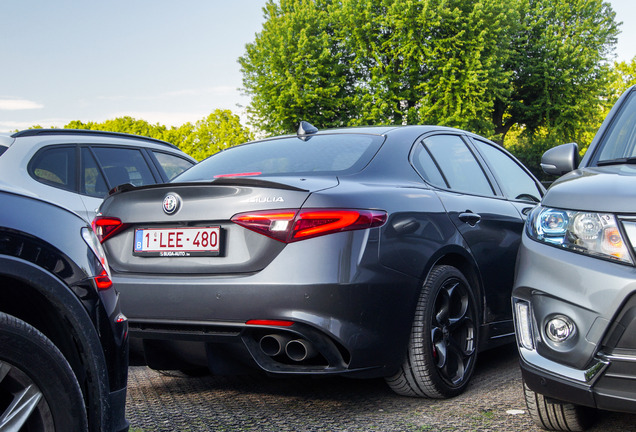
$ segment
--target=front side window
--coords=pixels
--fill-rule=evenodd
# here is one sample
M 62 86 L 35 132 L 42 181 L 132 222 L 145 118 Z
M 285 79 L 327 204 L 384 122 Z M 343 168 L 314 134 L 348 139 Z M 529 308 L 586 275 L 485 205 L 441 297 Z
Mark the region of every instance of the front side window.
M 613 123 L 610 126 L 602 142 L 599 146 L 601 150 L 597 160 L 597 164 L 606 164 L 614 161 L 619 162 L 624 159 L 636 158 L 636 91 L 632 91 L 616 116 Z
M 439 169 L 441 175 L 445 181 L 446 187 L 455 191 L 487 196 L 494 196 L 495 194 L 493 189 L 481 166 L 472 152 L 462 138 L 456 135 L 435 135 L 424 139 L 423 143 L 425 148 L 430 156 L 435 167 Z M 433 179 L 432 183 L 440 186 Z
M 73 145 L 68 147 L 52 147 L 46 148 L 40 151 L 34 156 L 29 165 L 29 172 L 32 177 L 41 182 L 58 188 L 72 191 L 76 191 L 76 172 L 75 168 L 76 156 L 76 149 Z

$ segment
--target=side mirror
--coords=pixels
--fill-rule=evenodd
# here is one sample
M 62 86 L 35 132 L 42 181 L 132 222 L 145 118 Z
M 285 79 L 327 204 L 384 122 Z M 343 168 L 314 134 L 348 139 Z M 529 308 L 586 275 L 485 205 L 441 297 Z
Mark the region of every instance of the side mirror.
M 573 170 L 577 167 L 579 162 L 578 147 L 577 143 L 569 143 L 554 147 L 548 150 L 543 154 L 540 165 L 545 173 L 555 175 L 562 175 Z

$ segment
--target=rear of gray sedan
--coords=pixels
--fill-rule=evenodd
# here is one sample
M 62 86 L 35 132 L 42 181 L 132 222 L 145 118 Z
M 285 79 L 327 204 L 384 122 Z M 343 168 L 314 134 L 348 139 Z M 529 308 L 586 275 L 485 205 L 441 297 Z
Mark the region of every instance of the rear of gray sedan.
M 379 227 L 386 222 L 387 212 L 376 204 L 391 202 L 390 192 L 370 195 L 361 184 L 339 180 L 334 173 L 345 174 L 366 165 L 385 139 L 380 135 L 346 135 L 340 140 L 331 136 L 321 145 L 316 145 L 323 137 L 315 136 L 306 148 L 323 150 L 311 162 L 323 174 L 315 175 L 309 165 L 293 169 L 306 171 L 301 175 L 272 175 L 279 171 L 291 170 L 261 142 L 264 153 L 252 156 L 261 168 L 254 173 L 248 160 L 237 161 L 243 172 L 229 162 L 207 181 L 201 181 L 196 170 L 177 179 L 183 182 L 127 190 L 125 186 L 104 201 L 94 225 L 109 255 L 112 272 L 122 296 L 122 306 L 129 319 L 131 335 L 141 341 L 146 364 L 156 369 L 180 369 L 190 372 L 206 366 L 215 374 L 235 373 L 254 363 L 267 372 L 317 374 L 343 373 L 361 376 L 386 376 L 402 362 L 412 320 L 414 299 L 419 289 L 419 279 L 385 267 L 379 263 Z M 304 153 L 302 141 L 294 137 L 289 151 L 274 154 Z M 264 166 L 271 166 L 273 173 L 262 172 Z M 308 164 L 306 154 L 298 160 Z M 349 145 L 352 152 L 342 151 Z

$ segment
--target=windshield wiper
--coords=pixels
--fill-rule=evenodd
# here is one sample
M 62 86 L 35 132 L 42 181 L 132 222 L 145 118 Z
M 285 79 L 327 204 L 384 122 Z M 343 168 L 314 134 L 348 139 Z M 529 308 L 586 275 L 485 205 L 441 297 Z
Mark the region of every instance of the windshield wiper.
M 621 158 L 598 161 L 596 165 L 599 166 L 615 165 L 624 164 L 636 164 L 636 157 L 629 157 L 627 158 Z

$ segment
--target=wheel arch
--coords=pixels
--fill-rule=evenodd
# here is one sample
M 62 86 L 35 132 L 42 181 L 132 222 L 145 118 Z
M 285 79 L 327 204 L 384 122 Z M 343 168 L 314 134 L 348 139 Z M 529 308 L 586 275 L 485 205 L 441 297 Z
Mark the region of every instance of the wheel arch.
M 0 255 L 0 311 L 16 317 L 38 329 L 57 346 L 69 363 L 75 374 L 85 396 L 91 430 L 97 430 L 104 424 L 108 409 L 105 405 L 109 394 L 108 383 L 108 369 L 94 324 L 79 298 L 56 276 L 32 263 L 12 256 Z
M 478 324 L 483 325 L 485 321 L 484 312 L 486 310 L 484 290 L 481 275 L 477 266 L 472 257 L 458 251 L 451 250 L 444 254 L 437 257 L 428 265 L 422 278 L 423 284 L 427 281 L 433 268 L 440 265 L 448 265 L 457 268 L 465 277 L 475 292 L 473 293 L 476 297 L 476 303 L 478 306 L 478 315 L 482 321 Z

